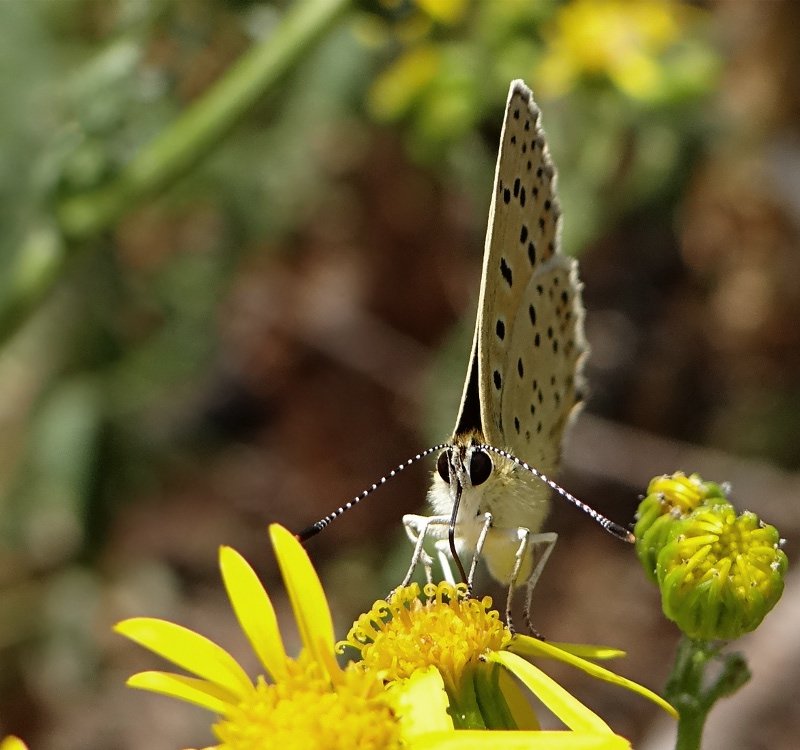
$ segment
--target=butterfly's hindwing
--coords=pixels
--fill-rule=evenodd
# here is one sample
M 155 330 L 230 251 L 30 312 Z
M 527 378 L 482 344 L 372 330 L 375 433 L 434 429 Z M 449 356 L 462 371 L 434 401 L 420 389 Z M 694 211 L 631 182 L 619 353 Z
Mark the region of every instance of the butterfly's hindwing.
M 580 365 L 586 349 L 582 331 L 583 310 L 576 276 L 577 270 L 575 262 L 562 256 L 555 256 L 552 261 L 537 269 L 525 289 L 512 324 L 512 334 L 503 353 L 507 376 L 514 381 L 502 390 L 499 408 L 505 428 L 504 438 L 515 454 L 546 474 L 552 474 L 558 466 L 564 432 L 580 400 L 583 385 Z

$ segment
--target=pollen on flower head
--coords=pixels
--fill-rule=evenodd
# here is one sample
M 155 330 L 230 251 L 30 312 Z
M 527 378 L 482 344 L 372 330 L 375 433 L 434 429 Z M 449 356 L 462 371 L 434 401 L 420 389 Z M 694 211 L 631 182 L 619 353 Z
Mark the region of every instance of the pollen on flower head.
M 634 532 L 636 539 L 636 553 L 650 579 L 656 581 L 656 563 L 659 552 L 666 542 L 673 524 L 687 516 L 698 507 L 705 504 L 715 504 L 725 501 L 725 495 L 718 484 L 703 481 L 697 473 L 687 476 L 682 472 L 677 472 L 671 475 L 658 476 L 651 480 L 648 486 L 646 495 L 638 507 Z
M 468 597 L 466 584 L 452 585 L 448 583 L 428 584 L 424 587 L 425 600 L 420 599 L 420 588 L 417 583 L 396 589 L 387 601 L 379 601 L 355 622 L 346 639 L 338 644 L 339 649 L 349 646 L 361 652 L 361 660 L 356 664 L 388 681 L 409 677 L 416 671 L 432 666 L 438 668 L 447 688 L 454 688 L 459 685 L 466 670 L 476 667 L 482 654 L 501 649 L 511 641 L 511 634 L 501 621 L 498 612 L 490 609 L 492 602 L 489 596 L 479 600 Z
M 341 681 L 333 687 L 316 661 L 307 654 L 301 654 L 300 659 L 288 661 L 286 678 L 275 684 L 268 684 L 261 676 L 254 690 L 213 727 L 220 741 L 219 750 L 261 750 L 265 747 L 277 747 L 283 750 L 304 750 L 310 747 L 323 747 L 329 750 L 349 750 L 356 747 L 371 750 L 400 747 L 400 726 L 389 705 L 384 688 L 374 675 L 354 668 L 344 670 Z
M 665 615 L 674 621 L 691 638 L 709 640 L 735 638 L 756 628 L 781 596 L 788 561 L 780 546 L 781 541 L 775 527 L 761 523 L 755 514 L 747 512 L 737 516 L 734 508 L 727 503 L 714 506 L 702 506 L 672 528 L 667 542 L 658 555 L 657 576 L 662 596 L 662 605 Z

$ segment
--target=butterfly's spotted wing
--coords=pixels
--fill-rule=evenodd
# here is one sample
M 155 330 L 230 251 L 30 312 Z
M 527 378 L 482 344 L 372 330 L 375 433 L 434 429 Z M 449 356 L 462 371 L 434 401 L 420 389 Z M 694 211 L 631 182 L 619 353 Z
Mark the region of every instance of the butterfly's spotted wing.
M 556 176 L 540 123 L 540 113 L 526 84 L 515 80 L 511 85 L 503 126 L 488 225 L 477 323 L 469 371 L 455 432 L 456 436 L 472 429 L 480 430 L 489 444 L 508 450 L 546 474 L 554 473 L 560 458 L 562 436 L 583 392 L 582 362 L 588 349 L 583 334 L 583 309 L 575 261 L 560 252 L 560 210 L 555 192 Z M 543 502 L 549 490 L 540 486 Z

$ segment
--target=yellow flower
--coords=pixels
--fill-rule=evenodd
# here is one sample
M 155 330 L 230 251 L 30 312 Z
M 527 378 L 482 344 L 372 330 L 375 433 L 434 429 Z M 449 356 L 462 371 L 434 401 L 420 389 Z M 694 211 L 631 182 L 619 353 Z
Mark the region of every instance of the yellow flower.
M 274 524 L 269 531 L 304 647 L 296 659 L 286 655 L 271 601 L 249 564 L 230 547 L 220 548 L 221 572 L 237 619 L 266 672 L 253 681 L 226 650 L 200 635 L 175 624 L 152 618 L 134 618 L 119 623 L 115 630 L 188 671 L 194 676 L 152 671 L 132 675 L 127 684 L 200 705 L 220 717 L 212 729 L 219 741 L 217 750 L 255 750 L 268 744 L 285 750 L 322 748 L 336 750 L 345 748 L 431 750 L 447 748 L 563 748 L 567 750 L 615 750 L 630 747 L 626 740 L 613 734 L 604 722 L 548 678 L 534 678 L 556 697 L 546 704 L 568 706 L 566 723 L 578 731 L 564 732 L 518 731 L 454 731 L 454 717 L 460 725 L 464 722 L 454 707 L 439 670 L 429 665 L 416 669 L 407 678 L 385 685 L 385 675 L 356 662 L 342 669 L 335 660 L 332 619 L 321 584 L 303 548 L 289 532 Z M 532 715 L 504 670 L 478 670 L 484 684 L 474 681 L 492 708 L 492 695 L 507 694 L 509 707 L 519 718 Z M 522 658 L 487 646 L 485 657 L 502 663 Z M 536 669 L 527 665 L 514 671 L 528 684 L 532 680 L 524 671 Z M 434 628 L 427 640 L 439 638 L 441 634 Z
M 115 630 L 196 676 L 151 671 L 134 675 L 127 681 L 130 686 L 167 695 L 205 707 L 222 718 L 213 727 L 222 749 L 239 750 L 262 747 L 267 736 L 273 745 L 289 750 L 293 748 L 400 748 L 400 726 L 392 710 L 390 697 L 376 676 L 353 668 L 341 669 L 335 659 L 332 619 L 321 584 L 304 550 L 287 530 L 273 525 L 269 530 L 304 647 L 296 660 L 286 654 L 271 601 L 249 564 L 232 548 L 222 547 L 219 554 L 222 574 L 236 617 L 271 681 L 260 675 L 254 683 L 228 652 L 204 637 L 178 625 L 153 618 L 134 618 L 119 623 Z
M 544 657 L 556 659 L 581 669 L 592 676 L 634 691 L 650 699 L 674 715 L 674 709 L 654 693 L 583 658 L 611 658 L 622 653 L 601 647 L 551 644 L 518 634 L 513 636 L 500 620 L 488 597 L 479 600 L 468 597 L 465 584 L 439 583 L 424 586 L 425 600 L 420 599 L 419 584 L 398 588 L 387 601 L 378 601 L 370 611 L 359 618 L 339 648 L 352 647 L 360 653 L 359 665 L 366 671 L 376 673 L 389 683 L 402 682 L 417 673 L 434 667 L 440 673 L 455 725 L 467 728 L 484 727 L 491 729 L 534 729 L 539 726 L 525 696 L 510 675 L 515 676 L 573 731 L 613 735 L 603 720 L 523 657 Z
M 15 736 L 9 735 L 0 741 L 0 750 L 27 750 L 27 747 L 24 742 Z
M 372 113 L 378 120 L 392 120 L 406 112 L 420 95 L 431 83 L 439 72 L 441 64 L 441 51 L 433 45 L 423 43 L 413 48 L 398 59 L 377 77 L 369 92 L 369 106 Z
M 539 67 L 540 89 L 551 95 L 560 95 L 571 89 L 582 76 L 607 76 L 617 87 L 634 97 L 645 97 L 660 85 L 662 73 L 658 57 L 678 39 L 688 8 L 679 3 L 662 0 L 573 0 L 559 10 L 552 25 L 544 36 L 548 49 Z

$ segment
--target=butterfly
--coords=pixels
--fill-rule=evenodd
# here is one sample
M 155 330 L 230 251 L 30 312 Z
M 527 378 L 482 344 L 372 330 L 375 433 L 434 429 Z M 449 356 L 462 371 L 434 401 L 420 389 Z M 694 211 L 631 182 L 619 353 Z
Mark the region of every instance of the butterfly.
M 471 589 L 478 560 L 483 560 L 494 578 L 509 586 L 505 613 L 510 626 L 513 589 L 524 583 L 528 585 L 527 617 L 531 593 L 558 536 L 542 530 L 553 489 L 593 517 L 609 532 L 630 542 L 632 535 L 572 496 L 550 479 L 560 462 L 563 437 L 585 398 L 583 366 L 589 350 L 583 331 L 584 315 L 577 261 L 563 254 L 560 247 L 560 209 L 556 193 L 556 175 L 531 90 L 520 79 L 511 82 L 504 116 L 490 208 L 476 325 L 461 402 L 452 438 L 411 458 L 343 506 L 297 536 L 304 541 L 416 460 L 440 450 L 428 497 L 434 516 L 406 515 L 402 521 L 415 548 L 405 584 L 421 560 L 430 578 L 431 559 L 424 549 L 425 539 L 435 537 L 442 562 L 447 550 Z M 468 573 L 461 559 L 473 559 Z
M 583 366 L 589 350 L 584 335 L 584 310 L 576 260 L 562 254 L 560 246 L 560 210 L 556 190 L 556 175 L 531 90 L 519 79 L 511 83 L 504 116 L 489 215 L 476 324 L 463 393 L 453 435 L 438 457 L 428 498 L 435 514 L 431 517 L 409 515 L 403 519 L 410 537 L 416 544 L 412 568 L 424 554 L 421 542 L 426 535 L 442 537 L 447 530 L 451 553 L 463 578 L 471 584 L 476 560 L 480 557 L 496 580 L 509 586 L 508 617 L 513 588 L 525 581 L 531 591 L 555 543 L 556 533 L 541 531 L 548 512 L 553 484 L 548 477 L 558 469 L 564 433 L 579 411 L 585 392 Z M 474 562 L 468 574 L 460 560 L 470 555 Z

